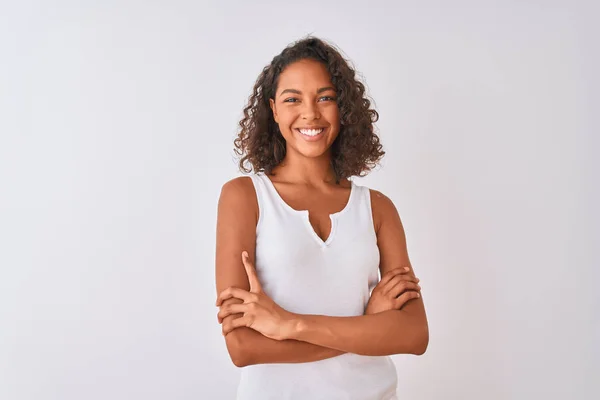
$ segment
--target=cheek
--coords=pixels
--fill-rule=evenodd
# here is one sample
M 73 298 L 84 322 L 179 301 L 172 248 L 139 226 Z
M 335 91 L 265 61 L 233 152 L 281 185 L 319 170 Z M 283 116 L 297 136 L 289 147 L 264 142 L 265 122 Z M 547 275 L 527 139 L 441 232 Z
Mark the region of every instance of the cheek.
M 322 114 L 327 120 L 332 127 L 335 127 L 339 129 L 340 123 L 340 116 L 338 107 L 329 107 L 328 109 L 324 110 Z
M 337 120 L 339 123 L 339 107 L 336 105 L 331 104 L 321 110 L 322 115 L 325 116 L 332 123 Z
M 286 130 L 286 131 L 290 129 L 290 125 L 297 119 L 297 115 L 292 111 L 294 110 L 283 110 L 279 112 L 278 117 L 278 123 L 280 127 L 280 130 Z

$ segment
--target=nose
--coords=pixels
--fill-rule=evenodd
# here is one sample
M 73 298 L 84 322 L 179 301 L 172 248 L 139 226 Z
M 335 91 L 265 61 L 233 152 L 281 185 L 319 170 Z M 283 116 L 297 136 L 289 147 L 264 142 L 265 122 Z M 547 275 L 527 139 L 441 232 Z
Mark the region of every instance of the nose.
M 318 119 L 320 118 L 320 114 L 318 106 L 315 103 L 311 102 L 307 102 L 303 103 L 305 104 L 302 110 L 302 119 L 309 120 L 313 120 Z

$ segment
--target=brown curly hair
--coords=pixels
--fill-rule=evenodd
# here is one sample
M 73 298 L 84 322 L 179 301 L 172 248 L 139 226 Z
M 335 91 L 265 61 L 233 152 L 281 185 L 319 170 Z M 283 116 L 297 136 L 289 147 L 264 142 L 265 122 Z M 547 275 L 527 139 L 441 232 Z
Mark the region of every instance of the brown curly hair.
M 340 133 L 331 146 L 332 166 L 336 176 L 336 182 L 354 175 L 363 176 L 375 167 L 385 153 L 373 125 L 379 118 L 378 112 L 370 108 L 372 102 L 366 97 L 364 84 L 357 80 L 355 71 L 334 46 L 314 37 L 309 37 L 290 44 L 263 69 L 256 82 L 247 104 L 243 111 L 244 116 L 239 123 L 241 129 L 234 142 L 236 155 L 242 156 L 239 162 L 240 170 L 247 173 L 252 171 L 270 173 L 286 156 L 286 143 L 273 116 L 268 99 L 275 98 L 279 75 L 290 64 L 303 59 L 312 59 L 322 63 L 326 66 L 337 93 L 337 101 L 340 113 Z M 250 163 L 251 169 L 245 166 Z

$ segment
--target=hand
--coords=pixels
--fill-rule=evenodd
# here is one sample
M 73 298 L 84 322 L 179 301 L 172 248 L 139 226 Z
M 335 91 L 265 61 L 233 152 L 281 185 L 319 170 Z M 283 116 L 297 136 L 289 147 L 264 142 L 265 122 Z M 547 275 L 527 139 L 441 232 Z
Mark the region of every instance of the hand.
M 222 327 L 223 335 L 226 335 L 238 327 L 248 327 L 257 331 L 267 337 L 277 340 L 283 340 L 289 338 L 294 328 L 294 314 L 283 309 L 264 293 L 257 276 L 255 268 L 248 258 L 248 254 L 245 250 L 242 254 L 242 259 L 250 284 L 250 291 L 232 287 L 227 288 L 219 294 L 216 305 L 220 307 L 218 318 L 220 324 L 228 315 L 243 313 L 241 317 L 227 321 Z M 224 301 L 231 298 L 237 298 L 243 300 L 243 304 L 229 304 L 221 306 Z
M 409 274 L 410 269 L 407 267 L 392 270 L 387 272 L 373 290 L 365 311 L 365 315 L 377 313 L 394 309 L 400 310 L 409 300 L 420 297 L 419 291 L 422 288 L 418 285 L 419 279 Z

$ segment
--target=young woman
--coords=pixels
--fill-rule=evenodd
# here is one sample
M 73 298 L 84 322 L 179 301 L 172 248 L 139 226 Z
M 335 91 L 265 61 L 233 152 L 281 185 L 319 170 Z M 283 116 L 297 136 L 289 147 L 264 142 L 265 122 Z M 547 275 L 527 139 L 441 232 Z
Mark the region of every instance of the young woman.
M 410 263 L 401 219 L 391 200 L 379 192 L 354 183 L 349 177 L 362 176 L 373 168 L 384 153 L 372 126 L 379 116 L 366 97 L 364 85 L 355 78 L 355 72 L 335 48 L 319 39 L 311 37 L 292 44 L 275 57 L 259 76 L 241 122 L 241 130 L 235 144 L 242 171 L 252 174 L 229 181 L 223 186 L 218 207 L 216 258 L 216 274 L 218 317 L 231 359 L 236 366 L 243 367 L 237 399 L 338 399 L 383 400 L 396 399 L 397 373 L 389 354 L 424 354 L 428 344 L 428 325 L 418 282 Z

